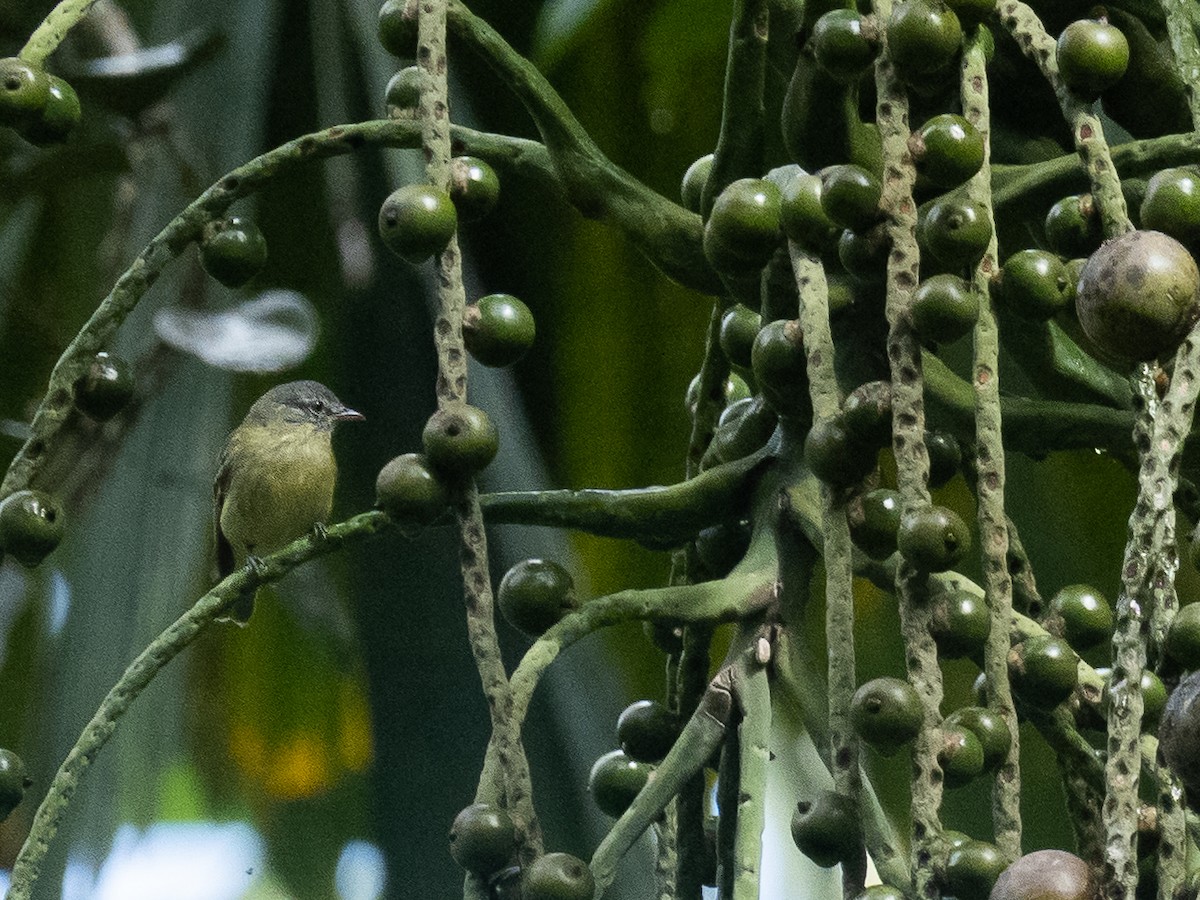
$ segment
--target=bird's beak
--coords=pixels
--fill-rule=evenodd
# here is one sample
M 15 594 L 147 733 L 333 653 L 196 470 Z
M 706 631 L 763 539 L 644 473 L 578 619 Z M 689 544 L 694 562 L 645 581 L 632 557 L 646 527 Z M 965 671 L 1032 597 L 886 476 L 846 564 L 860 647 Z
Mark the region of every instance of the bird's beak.
M 352 409 L 343 407 L 339 412 L 334 415 L 334 419 L 338 421 L 365 421 L 365 416 L 357 411 Z

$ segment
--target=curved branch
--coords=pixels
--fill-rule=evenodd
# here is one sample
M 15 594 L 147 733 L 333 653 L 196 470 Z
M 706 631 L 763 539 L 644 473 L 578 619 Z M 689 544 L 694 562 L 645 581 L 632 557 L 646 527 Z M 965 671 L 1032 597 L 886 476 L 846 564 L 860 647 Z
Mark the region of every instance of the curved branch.
M 44 62 L 57 48 L 65 38 L 68 32 L 84 17 L 97 0 L 62 0 L 51 11 L 33 32 L 19 53 L 19 58 L 32 65 L 41 67 Z

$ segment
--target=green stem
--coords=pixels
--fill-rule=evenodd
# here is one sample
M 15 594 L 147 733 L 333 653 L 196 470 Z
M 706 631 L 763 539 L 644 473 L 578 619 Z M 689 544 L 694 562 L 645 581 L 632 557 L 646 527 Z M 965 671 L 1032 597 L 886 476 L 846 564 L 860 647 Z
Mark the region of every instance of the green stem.
M 1197 39 L 1194 4 L 1183 0 L 1158 0 L 1164 13 L 1175 65 L 1185 85 L 1194 129 L 1200 130 L 1200 43 Z
M 388 528 L 389 520 L 381 512 L 368 512 L 327 527 L 324 539 L 309 535 L 262 559 L 258 565 L 241 568 L 211 589 L 142 651 L 108 693 L 53 778 L 46 795 L 36 811 L 30 831 L 14 865 L 7 900 L 29 900 L 41 870 L 41 866 L 83 776 L 116 729 L 119 720 L 159 672 L 244 594 L 283 577 L 301 564 Z
M 97 0 L 62 0 L 51 11 L 33 32 L 17 56 L 33 66 L 41 67 L 45 61 L 59 46 L 73 27 L 85 16 Z
M 919 277 L 919 252 L 916 236 L 917 209 L 912 194 L 916 176 L 909 150 L 908 98 L 885 48 L 876 64 L 877 118 L 882 143 L 884 180 L 880 206 L 887 216 L 886 228 L 891 244 L 887 268 L 886 316 L 888 321 L 887 354 L 890 363 L 893 412 L 893 445 L 902 510 L 904 515 L 931 503 L 928 487 L 929 460 L 924 440 L 925 421 L 921 351 L 913 330 L 909 308 Z M 922 699 L 923 724 L 913 746 L 911 786 L 912 840 L 910 860 L 913 892 L 921 898 L 937 898 L 936 860 L 941 843 L 942 779 L 937 757 L 941 739 L 942 680 L 935 644 L 929 630 L 928 578 L 903 562 L 897 571 L 896 584 L 909 681 Z M 876 0 L 874 11 L 880 21 L 886 21 L 891 14 L 892 0 Z
M 765 824 L 765 795 L 770 754 L 769 744 L 772 717 L 770 687 L 766 665 L 759 658 L 734 671 L 733 694 L 742 712 L 737 738 L 739 764 L 732 900 L 758 900 L 760 893 L 760 878 L 762 858 L 762 836 Z
M 730 367 L 729 361 L 719 345 L 720 326 L 724 308 L 723 303 L 717 302 L 713 305 L 705 337 L 704 354 L 699 375 L 696 409 L 692 417 L 692 428 L 690 433 L 685 466 L 686 478 L 690 479 L 699 474 L 701 460 L 712 439 L 721 412 L 725 405 L 725 386 L 729 377 Z
M 704 828 L 707 815 L 707 786 L 704 772 L 697 770 L 681 785 L 676 802 L 676 820 L 678 852 L 676 886 L 678 900 L 700 900 L 702 893 L 702 881 L 707 862 Z M 707 690 L 712 632 L 711 625 L 699 624 L 685 627 L 683 633 L 683 648 L 679 669 L 679 713 L 689 717 L 695 713 Z
M 984 653 L 989 708 L 1004 722 L 1013 738 L 1009 751 L 995 779 L 992 806 L 995 843 L 1008 858 L 1015 859 L 1021 852 L 1019 725 L 1009 683 L 1007 657 L 1010 646 L 1008 628 L 1012 607 L 1012 580 L 1007 567 L 1008 543 L 1007 520 L 1004 507 L 1005 469 L 1000 397 L 999 340 L 995 311 L 990 295 L 990 280 L 998 265 L 994 221 L 987 251 L 974 273 L 974 285 L 982 299 L 974 336 L 973 378 L 975 390 L 977 508 L 985 592 L 992 622 Z M 964 115 L 984 136 L 990 133 L 988 83 L 984 50 L 977 35 L 968 41 L 963 54 L 961 92 Z M 967 185 L 968 196 L 992 213 L 990 182 L 990 143 L 985 141 L 983 167 Z
M 1088 173 L 1092 194 L 1099 210 L 1105 236 L 1112 238 L 1133 230 L 1120 184 L 1098 117 L 1092 113 L 1091 106 L 1074 95 L 1059 76 L 1056 55 L 1056 42 L 1046 31 L 1036 13 L 1028 6 L 1018 0 L 1003 0 L 997 6 L 1002 24 L 1007 28 L 1022 50 L 1038 67 L 1054 89 L 1068 125 L 1072 131 L 1077 152 Z

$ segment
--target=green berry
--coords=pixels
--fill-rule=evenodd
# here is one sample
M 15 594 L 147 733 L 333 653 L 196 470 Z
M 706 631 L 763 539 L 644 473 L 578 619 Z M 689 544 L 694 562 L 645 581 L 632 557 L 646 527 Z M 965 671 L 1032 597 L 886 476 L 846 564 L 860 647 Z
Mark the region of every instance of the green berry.
M 874 381 L 861 384 L 848 395 L 842 405 L 842 418 L 846 426 L 858 441 L 880 448 L 891 446 L 893 425 L 892 414 L 891 385 L 886 381 Z
M 864 22 L 863 18 L 853 9 L 834 9 L 821 15 L 814 25 L 811 39 L 816 63 L 830 76 L 840 81 L 851 82 L 857 79 L 874 61 L 879 49 L 878 38 L 870 21 Z
M 0 822 L 6 820 L 16 806 L 21 803 L 28 788 L 32 786 L 33 780 L 28 774 L 23 760 L 13 751 L 6 749 L 0 749 Z
M 445 250 L 457 230 L 457 212 L 449 194 L 429 185 L 415 184 L 401 187 L 388 196 L 381 207 L 378 219 L 379 232 L 384 243 L 392 252 L 411 263 L 418 264 Z
M 546 854 L 534 860 L 524 871 L 521 884 L 521 900 L 592 900 L 596 890 L 594 878 L 587 864 L 575 856 L 565 853 L 558 852 Z
M 412 58 L 416 56 L 417 30 L 416 12 L 410 17 L 404 15 L 407 0 L 385 0 L 378 17 L 378 37 L 382 47 L 392 55 L 403 58 Z
M 591 768 L 588 790 L 597 806 L 604 813 L 614 818 L 620 817 L 633 801 L 648 781 L 653 767 L 645 763 L 634 760 L 621 750 L 614 750 L 600 757 Z
M 484 160 L 470 156 L 460 156 L 452 159 L 450 165 L 450 197 L 456 208 L 458 220 L 465 223 L 472 223 L 483 219 L 496 205 L 500 192 L 500 181 L 493 167 Z
M 1063 850 L 1045 849 L 1025 854 L 1004 869 L 996 881 L 991 893 L 991 900 L 1094 900 L 1100 894 L 1098 881 L 1090 866 L 1081 858 Z
M 10 555 L 23 565 L 30 568 L 37 566 L 51 552 L 56 548 L 65 532 L 65 517 L 56 501 L 48 495 L 36 490 L 19 490 L 0 501 L 0 550 Z
M 504 809 L 485 803 L 476 803 L 465 808 L 455 818 L 449 834 L 451 855 L 462 868 L 481 876 L 486 876 L 501 869 L 511 858 L 516 848 L 516 831 L 513 821 Z
M 882 188 L 879 179 L 861 166 L 850 164 L 827 167 L 820 174 L 822 184 L 820 196 L 821 205 L 829 219 L 841 227 L 858 232 L 869 230 L 881 217 L 879 206 Z
M 702 460 L 701 469 L 707 469 L 719 464 L 743 458 L 761 448 L 770 438 L 774 432 L 778 421 L 776 415 L 767 407 L 760 396 L 737 401 L 723 411 L 718 427 Z
M 974 266 L 982 258 L 988 247 L 993 235 L 989 209 L 974 200 L 942 199 L 931 204 L 925 217 L 919 235 L 922 243 L 939 261 L 948 266 L 965 267 Z M 910 5 L 918 0 L 911 0 L 905 6 Z
M 850 521 L 851 540 L 872 559 L 885 560 L 897 551 L 897 537 L 901 515 L 901 505 L 899 493 L 893 489 L 879 488 L 869 492 L 860 499 L 861 516 L 853 515 Z
M 949 659 L 981 655 L 991 627 L 990 612 L 984 599 L 967 591 L 951 590 L 937 596 L 930 625 L 930 630 L 941 655 Z
M 944 189 L 954 188 L 965 183 L 981 169 L 984 161 L 984 135 L 961 115 L 941 114 L 929 119 L 914 136 L 910 146 L 918 172 L 934 184 Z
M 506 367 L 520 360 L 533 344 L 536 334 L 536 326 L 532 312 L 520 299 L 508 294 L 491 294 L 480 298 L 476 303 L 465 307 L 463 321 L 463 338 L 467 351 L 482 364 L 491 367 Z
M 1024 249 L 1010 256 L 1003 265 L 997 287 L 999 296 L 1004 308 L 1025 319 L 1038 321 L 1050 319 L 1070 306 L 1070 282 L 1064 265 L 1058 257 L 1048 252 L 1034 249 Z
M 1123 33 L 1113 25 L 1097 20 L 1078 20 L 1068 24 L 1057 39 L 1056 54 L 1059 74 L 1065 84 L 1073 91 L 1086 99 L 1094 99 L 1122 78 L 1129 63 L 1129 45 Z
M 393 458 L 380 470 L 376 484 L 376 505 L 395 521 L 403 523 L 412 522 L 426 526 L 441 517 L 449 508 L 450 497 L 446 487 L 433 470 L 428 461 L 422 454 L 408 453 Z
M 876 452 L 874 448 L 859 445 L 839 417 L 815 422 L 806 436 L 804 444 L 804 456 L 807 467 L 821 480 L 836 487 L 846 487 L 861 481 L 876 465 Z
M 656 763 L 662 760 L 670 750 L 679 736 L 682 726 L 677 715 L 662 704 L 651 700 L 640 700 L 630 705 L 620 714 L 617 724 L 617 735 L 621 748 L 629 758 L 642 762 Z
M 1006 865 L 1006 861 L 998 849 L 992 844 L 975 840 L 969 840 L 959 846 L 951 849 L 947 858 L 943 878 L 944 893 L 960 900 L 987 900 Z
M 817 794 L 814 799 L 799 801 L 791 822 L 791 833 L 797 848 L 817 865 L 826 868 L 855 859 L 862 853 L 863 842 L 857 810 L 848 796 L 826 789 Z
M 1151 730 L 1157 727 L 1168 699 L 1168 693 L 1165 685 L 1159 676 L 1149 669 L 1143 669 L 1139 681 L 1139 690 L 1143 702 L 1142 725 L 1143 730 Z M 1111 669 L 1098 670 L 1104 678 L 1103 687 L 1101 693 L 1100 708 L 1102 715 L 1107 716 L 1111 700 Z
M 434 412 L 425 425 L 422 436 L 425 455 L 435 470 L 448 475 L 462 477 L 472 475 L 486 467 L 498 453 L 498 433 L 486 413 L 479 408 L 463 403 L 452 403 Z
M 846 272 L 860 283 L 873 286 L 881 285 L 886 278 L 888 257 L 891 249 L 890 238 L 884 228 L 876 226 L 865 232 L 858 232 L 848 229 L 843 231 L 838 240 L 838 258 Z
M 971 706 L 958 709 L 945 719 L 945 726 L 968 729 L 979 741 L 983 750 L 983 771 L 995 771 L 1006 761 L 1012 742 L 1012 734 L 1005 722 L 995 713 L 987 708 L 976 706 Z
M 1164 169 L 1156 173 L 1149 179 L 1141 206 L 1140 215 L 1142 228 L 1162 232 L 1189 246 L 1200 242 L 1200 177 L 1194 167 Z
M 745 368 L 750 368 L 752 346 L 762 324 L 760 314 L 739 303 L 730 307 L 722 316 L 719 334 L 719 343 L 726 356 L 732 364 Z
M 923 710 L 920 698 L 916 691 L 906 680 L 890 677 L 880 677 L 864 683 L 855 692 L 850 705 L 850 717 L 853 728 L 860 738 L 884 754 L 890 754 L 916 737 L 923 722 Z
M 751 391 L 743 378 L 735 373 L 731 373 L 727 378 L 723 386 L 722 393 L 725 407 L 751 397 Z M 695 416 L 699 400 L 700 378 L 699 372 L 689 383 L 685 396 L 685 407 L 690 418 Z
M 781 193 L 776 185 L 764 179 L 744 178 L 732 182 L 717 197 L 705 226 L 703 244 L 705 255 L 714 268 L 721 272 L 742 273 L 762 268 L 779 245 L 781 222 Z
M 73 397 L 75 405 L 82 412 L 96 421 L 108 421 L 129 403 L 133 396 L 134 384 L 131 368 L 122 358 L 102 351 L 96 355 L 86 369 L 75 381 L 73 387 Z
M 390 112 L 406 111 L 411 115 L 415 110 L 420 100 L 421 88 L 421 69 L 416 65 L 403 68 L 393 75 L 386 86 L 385 95 L 385 102 Z
M 1157 231 L 1134 231 L 1105 242 L 1088 260 L 1080 276 L 1076 304 L 1079 320 L 1085 334 L 1102 353 L 1122 360 L 1149 360 L 1172 353 L 1200 316 L 1200 271 L 1188 250 L 1175 239 Z
M 825 212 L 821 199 L 823 188 L 822 179 L 819 175 L 800 173 L 789 179 L 781 190 L 781 221 L 785 234 L 809 252 L 824 253 L 835 247 L 840 230 Z
M 962 461 L 961 450 L 957 440 L 949 433 L 938 431 L 926 431 L 924 440 L 930 464 L 928 483 L 931 488 L 943 487 L 958 474 Z
M 223 220 L 212 222 L 205 227 L 200 246 L 200 263 L 207 273 L 225 286 L 234 288 L 242 286 L 261 270 L 267 261 L 268 252 L 266 240 L 256 223 L 244 217 L 232 216 Z
M 937 755 L 939 765 L 943 773 L 945 786 L 950 789 L 965 786 L 981 774 L 984 768 L 984 751 L 979 738 L 968 728 L 943 723 L 942 732 L 942 742 Z
M 1184 668 L 1188 670 L 1200 670 L 1200 603 L 1195 602 L 1181 607 L 1174 617 L 1168 630 L 1165 646 L 1167 654 Z
M 1098 210 L 1091 194 L 1067 196 L 1056 202 L 1048 212 L 1044 225 L 1047 242 L 1054 253 L 1061 257 L 1084 257 L 1095 251 L 1103 240 L 1103 232 Z
M 685 208 L 697 214 L 701 212 L 703 191 L 713 164 L 714 154 L 710 153 L 699 158 L 689 166 L 683 177 L 681 187 L 681 199 Z
M 980 295 L 972 285 L 957 275 L 949 274 L 939 274 L 923 280 L 914 292 L 910 309 L 914 328 L 921 339 L 928 343 L 952 342 L 971 332 L 974 328 L 979 315 Z
M 756 337 L 751 351 L 751 363 L 755 379 L 766 403 L 780 416 L 802 417 L 811 411 L 807 373 L 807 360 L 803 344 L 803 332 L 797 320 L 776 320 L 763 326 Z
M 1055 594 L 1050 603 L 1051 613 L 1061 618 L 1063 623 L 1063 635 L 1073 648 L 1086 650 L 1111 639 L 1114 625 L 1114 618 L 1111 606 L 1102 593 L 1087 585 L 1076 584 L 1064 587 Z
M 36 116 L 21 123 L 19 127 L 21 135 L 30 142 L 38 146 L 64 143 L 80 120 L 82 115 L 81 105 L 78 97 L 71 85 L 62 79 L 51 74 L 48 99 Z
M 497 591 L 497 605 L 502 615 L 509 624 L 528 635 L 535 637 L 541 635 L 568 614 L 578 608 L 573 579 L 568 571 L 556 562 L 534 558 L 519 562 L 504 574 Z
M 1025 701 L 1041 708 L 1053 708 L 1068 698 L 1074 690 L 1078 680 L 1078 658 L 1065 641 L 1049 635 L 1038 635 L 1014 646 L 1008 653 L 1007 662 L 1013 689 Z
M 970 532 L 965 522 L 952 510 L 938 506 L 922 506 L 902 514 L 897 541 L 899 550 L 904 559 L 917 570 L 929 572 L 938 572 L 950 569 L 963 557 L 970 546 Z
M 41 67 L 30 64 L 16 57 L 0 58 L 0 126 L 18 126 L 37 120 L 49 101 L 51 92 L 51 78 Z
M 911 0 L 894 6 L 887 27 L 887 47 L 893 62 L 906 73 L 919 74 L 931 74 L 943 69 L 952 62 L 958 53 L 962 39 L 961 25 L 956 14 L 947 5 L 936 0 Z

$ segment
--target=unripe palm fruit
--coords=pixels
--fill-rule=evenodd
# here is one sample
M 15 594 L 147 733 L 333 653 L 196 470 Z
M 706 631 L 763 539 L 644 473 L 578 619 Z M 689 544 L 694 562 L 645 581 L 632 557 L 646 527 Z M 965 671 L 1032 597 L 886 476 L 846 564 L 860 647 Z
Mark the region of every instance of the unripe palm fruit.
M 21 803 L 26 792 L 33 782 L 28 774 L 23 760 L 13 751 L 6 749 L 0 749 L 0 823 L 8 818 L 14 808 Z
M 914 292 L 910 309 L 913 325 L 922 341 L 930 343 L 952 342 L 971 332 L 977 322 L 980 305 L 980 295 L 972 285 L 957 275 L 946 273 L 933 276 L 922 281 Z
M 965 183 L 981 169 L 984 159 L 984 135 L 961 115 L 941 114 L 929 119 L 910 139 L 909 145 L 918 173 L 934 184 L 945 189 L 955 188 Z
M 722 316 L 719 333 L 719 343 L 726 356 L 732 364 L 745 368 L 750 368 L 752 346 L 757 335 L 762 326 L 761 315 L 743 304 L 738 303 L 729 308 Z
M 1044 224 L 1047 242 L 1056 255 L 1065 258 L 1088 256 L 1098 248 L 1104 236 L 1098 210 L 1092 194 L 1066 196 L 1056 202 L 1048 212 Z
M 994 845 L 983 841 L 970 840 L 951 849 L 946 862 L 943 878 L 944 892 L 960 900 L 987 900 L 1005 866 L 1005 859 Z
M 1200 316 L 1200 271 L 1187 249 L 1175 239 L 1156 231 L 1134 231 L 1105 242 L 1089 259 L 1080 275 L 1076 303 L 1079 321 L 1088 339 L 1103 353 L 1121 360 L 1151 360 L 1173 352 Z
M 500 869 L 508 862 L 516 848 L 516 831 L 513 821 L 504 809 L 485 803 L 477 803 L 464 808 L 455 818 L 449 833 L 451 855 L 460 866 L 466 870 L 481 876 L 486 876 Z
M 678 715 L 657 701 L 639 700 L 627 707 L 620 715 L 617 722 L 617 736 L 622 750 L 632 759 L 643 762 L 656 763 L 662 760 L 670 750 L 679 736 L 682 727 Z
M 922 506 L 902 514 L 898 536 L 898 549 L 905 560 L 917 570 L 928 572 L 938 572 L 950 569 L 964 556 L 971 543 L 969 527 L 953 510 L 938 506 Z
M 385 102 L 389 112 L 392 116 L 405 112 L 411 117 L 414 113 L 420 99 L 421 87 L 421 69 L 415 65 L 402 68 L 393 75 L 386 86 L 385 95 Z
M 1151 730 L 1158 726 L 1168 699 L 1168 693 L 1165 685 L 1160 677 L 1149 669 L 1143 669 L 1139 681 L 1139 691 L 1141 695 L 1143 707 L 1142 718 L 1142 730 Z M 1111 700 L 1111 672 L 1104 680 L 1100 703 L 1101 713 L 1107 718 Z
M 1063 635 L 1074 649 L 1086 650 L 1111 639 L 1114 625 L 1113 611 L 1107 599 L 1097 590 L 1087 585 L 1069 585 L 1056 592 L 1050 603 L 1050 612 L 1061 619 L 1063 624 Z
M 990 612 L 983 598 L 963 590 L 953 590 L 937 595 L 929 627 L 940 655 L 952 660 L 982 653 L 991 626 Z
M 984 751 L 979 738 L 968 728 L 944 723 L 941 730 L 942 742 L 937 755 L 939 765 L 943 773 L 945 786 L 951 789 L 964 786 L 983 773 L 984 765 Z
M 752 369 L 757 383 L 765 401 L 778 415 L 800 417 L 811 411 L 807 377 L 807 361 L 803 345 L 803 332 L 797 320 L 776 320 L 763 326 L 756 337 L 751 354 Z
M 49 100 L 51 87 L 50 76 L 39 66 L 32 65 L 16 57 L 0 58 L 0 126 L 18 126 L 37 119 Z
M 503 577 L 497 591 L 497 606 L 508 623 L 531 637 L 540 636 L 578 606 L 573 579 L 568 571 L 556 562 L 540 559 L 526 559 L 511 567 Z
M 479 408 L 463 403 L 452 403 L 432 413 L 423 430 L 422 441 L 426 457 L 435 470 L 450 476 L 463 477 L 472 475 L 486 467 L 498 453 L 498 433 L 486 413 Z
M 1007 258 L 1002 266 L 999 278 L 994 284 L 1003 307 L 1021 318 L 1037 321 L 1047 320 L 1069 307 L 1071 285 L 1064 265 L 1058 257 L 1048 252 L 1035 249 L 1023 249 Z
M 893 428 L 892 413 L 891 384 L 886 381 L 872 381 L 858 386 L 847 396 L 842 406 L 842 418 L 848 428 L 858 440 L 880 448 L 891 445 Z
M 536 326 L 532 312 L 520 299 L 508 294 L 491 294 L 480 298 L 477 302 L 464 308 L 463 337 L 466 349 L 478 362 L 490 367 L 505 367 L 519 361 L 531 347 L 536 335 Z
M 23 565 L 30 568 L 37 566 L 59 543 L 65 531 L 65 518 L 56 501 L 48 495 L 36 490 L 19 490 L 0 501 L 0 550 L 12 556 Z
M 937 72 L 947 66 L 957 56 L 962 40 L 962 30 L 957 15 L 945 4 L 936 0 L 912 0 L 894 7 L 887 26 L 887 47 L 893 61 L 904 73 L 925 74 Z
M 19 129 L 22 136 L 28 141 L 38 146 L 43 146 L 65 142 L 81 118 L 82 112 L 80 101 L 75 91 L 70 84 L 58 77 L 50 75 L 49 97 L 36 116 L 21 123 Z
M 714 154 L 710 153 L 699 158 L 689 166 L 683 177 L 681 185 L 681 199 L 684 207 L 690 211 L 699 214 L 701 211 L 703 191 L 713 164 Z
M 821 175 L 800 173 L 790 178 L 781 189 L 781 203 L 782 227 L 787 236 L 809 252 L 824 253 L 835 247 L 840 230 L 825 211 L 821 201 L 823 186 Z
M 1005 762 L 1012 743 L 1012 734 L 1005 722 L 994 712 L 986 708 L 978 706 L 968 706 L 956 710 L 945 719 L 945 724 L 950 727 L 964 728 L 972 732 L 979 741 L 983 750 L 983 771 L 993 771 L 997 769 Z
M 885 560 L 897 550 L 897 537 L 901 515 L 901 504 L 898 491 L 880 487 L 865 494 L 858 503 L 862 513 L 853 515 L 850 520 L 850 532 L 852 541 L 872 559 Z
M 1182 679 L 1171 694 L 1162 715 L 1158 733 L 1160 753 L 1166 762 L 1179 777 L 1189 795 L 1200 794 L 1200 672 L 1193 672 Z
M 818 792 L 814 799 L 799 801 L 791 822 L 791 833 L 797 848 L 819 866 L 826 868 L 855 859 L 862 851 L 863 841 L 857 811 L 849 797 L 830 790 Z
M 395 521 L 403 523 L 412 522 L 423 525 L 430 524 L 441 516 L 449 508 L 450 496 L 445 486 L 422 454 L 408 453 L 393 458 L 381 469 L 376 482 L 376 505 Z
M 876 226 L 865 232 L 858 232 L 848 229 L 844 230 L 838 240 L 838 258 L 846 272 L 857 282 L 872 286 L 881 285 L 886 278 L 888 257 L 891 249 L 891 241 L 886 229 L 881 226 Z
M 989 210 L 983 205 L 973 200 L 941 199 L 931 204 L 919 230 L 919 237 L 923 246 L 946 266 L 973 266 L 981 260 L 993 236 Z
M 1141 228 L 1162 232 L 1187 245 L 1194 245 L 1200 241 L 1200 176 L 1193 167 L 1162 169 L 1149 179 L 1140 209 Z
M 916 737 L 923 723 L 923 709 L 919 694 L 906 680 L 890 677 L 880 677 L 862 684 L 853 695 L 850 706 L 850 715 L 852 726 L 859 737 L 882 753 L 889 755 Z
M 1078 682 L 1078 658 L 1065 641 L 1049 635 L 1036 635 L 1014 646 L 1008 653 L 1007 662 L 1013 689 L 1025 701 L 1041 708 L 1053 708 L 1068 698 Z
M 621 750 L 614 750 L 600 757 L 593 765 L 589 777 L 588 790 L 597 806 L 601 811 L 614 818 L 621 816 L 646 784 L 653 769 L 650 765 L 632 759 Z
M 858 443 L 839 416 L 814 423 L 806 436 L 804 444 L 804 458 L 809 469 L 821 480 L 835 487 L 844 487 L 857 483 L 875 468 L 877 455 L 876 448 Z
M 122 358 L 105 352 L 99 352 L 87 368 L 75 381 L 73 387 L 73 399 L 77 408 L 92 419 L 103 422 L 108 420 L 127 405 L 133 396 L 134 383 L 130 367 Z
M 415 12 L 411 17 L 405 16 L 406 0 L 385 0 L 380 10 L 378 20 L 378 37 L 381 44 L 392 55 L 403 58 L 412 58 L 416 56 L 417 24 Z
M 1093 900 L 1099 894 L 1099 886 L 1090 866 L 1081 858 L 1063 850 L 1045 849 L 1024 854 L 1002 871 L 991 891 L 990 900 Z
M 947 432 L 926 430 L 924 440 L 930 464 L 928 482 L 931 488 L 943 487 L 958 474 L 962 461 L 961 447 L 955 437 Z
M 450 197 L 456 208 L 458 220 L 465 223 L 472 223 L 483 219 L 496 205 L 500 192 L 500 181 L 493 167 L 487 161 L 471 156 L 458 156 L 450 161 Z
M 1165 646 L 1167 654 L 1184 668 L 1190 670 L 1200 669 L 1200 603 L 1193 602 L 1180 608 L 1174 617 L 1168 630 Z
M 882 188 L 878 178 L 861 166 L 850 164 L 829 166 L 820 173 L 822 184 L 820 197 L 821 205 L 829 219 L 843 228 L 859 232 L 869 230 L 881 217 L 879 206 Z
M 226 287 L 241 287 L 262 269 L 266 262 L 268 253 L 267 242 L 258 226 L 250 219 L 239 216 L 232 216 L 222 220 L 211 222 L 205 227 L 200 246 L 200 262 L 205 271 Z
M 751 396 L 749 387 L 744 379 L 735 373 L 731 373 L 726 379 L 722 387 L 722 393 L 725 408 Z M 691 418 L 695 416 L 700 397 L 700 374 L 698 373 L 689 383 L 685 396 L 685 408 Z
M 828 74 L 839 81 L 852 82 L 872 65 L 879 51 L 879 42 L 872 20 L 864 20 L 854 9 L 834 9 L 821 15 L 814 25 L 811 40 L 816 63 Z
M 521 900 L 592 900 L 596 890 L 594 877 L 587 864 L 575 856 L 566 853 L 557 852 L 546 854 L 536 859 L 524 870 L 521 880 Z
M 723 272 L 738 273 L 760 269 L 770 258 L 779 243 L 781 220 L 781 195 L 778 187 L 766 179 L 743 178 L 730 183 L 717 197 L 705 226 L 703 244 L 706 257 L 716 270 Z
M 1056 52 L 1059 74 L 1068 87 L 1085 99 L 1093 100 L 1122 77 L 1129 63 L 1129 45 L 1124 35 L 1118 28 L 1103 21 L 1093 20 L 1078 20 L 1069 24 L 1061 33 L 1057 41 Z
M 392 252 L 411 263 L 418 264 L 443 251 L 453 237 L 457 228 L 457 212 L 449 195 L 430 185 L 414 184 L 401 187 L 386 198 L 380 209 L 378 220 L 379 232 L 384 243 Z

